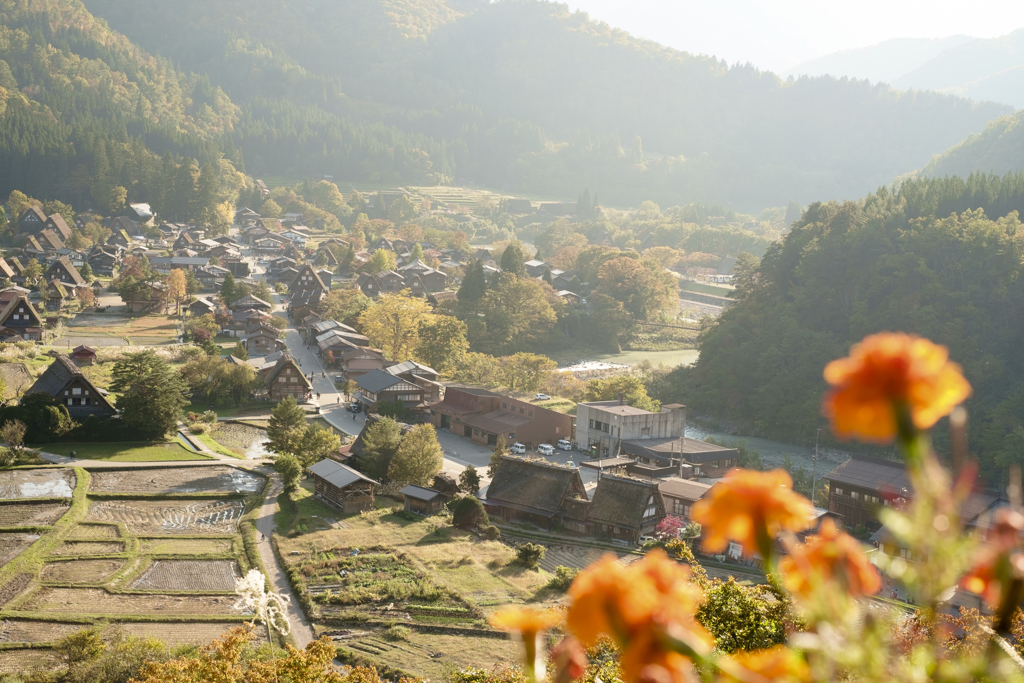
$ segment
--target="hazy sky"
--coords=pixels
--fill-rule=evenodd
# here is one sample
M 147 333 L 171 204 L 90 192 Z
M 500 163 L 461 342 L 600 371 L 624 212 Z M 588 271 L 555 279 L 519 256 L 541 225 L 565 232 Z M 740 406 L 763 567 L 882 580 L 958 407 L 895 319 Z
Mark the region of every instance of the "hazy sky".
M 840 50 L 872 45 L 891 38 L 904 37 L 936 38 L 959 34 L 988 38 L 999 36 L 1024 26 L 1024 2 L 1009 0 L 827 0 L 565 0 L 571 8 L 588 12 L 592 18 L 671 47 L 691 52 L 716 55 L 730 63 L 749 61 L 760 68 L 780 72 L 809 59 Z

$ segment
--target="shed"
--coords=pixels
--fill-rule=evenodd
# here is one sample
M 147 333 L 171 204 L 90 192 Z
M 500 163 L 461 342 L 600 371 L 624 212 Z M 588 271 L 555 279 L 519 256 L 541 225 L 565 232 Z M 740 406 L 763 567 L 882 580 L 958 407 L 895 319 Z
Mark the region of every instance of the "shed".
M 310 467 L 309 472 L 314 477 L 315 495 L 327 503 L 347 514 L 373 510 L 374 506 L 373 487 L 377 482 L 346 466 L 333 460 L 325 459 Z
M 92 365 L 96 359 L 96 350 L 86 345 L 80 345 L 72 350 L 71 356 L 76 365 L 80 366 L 87 365 Z
M 409 485 L 399 491 L 404 498 L 405 511 L 426 516 L 436 514 L 444 506 L 445 498 L 441 492 L 431 489 L 414 485 Z

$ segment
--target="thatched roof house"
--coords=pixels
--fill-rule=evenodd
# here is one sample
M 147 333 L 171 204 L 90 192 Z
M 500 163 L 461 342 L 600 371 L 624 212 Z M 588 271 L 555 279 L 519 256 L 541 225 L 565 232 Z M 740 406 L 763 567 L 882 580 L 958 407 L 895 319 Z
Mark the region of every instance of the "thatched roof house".
M 600 478 L 587 512 L 587 521 L 594 535 L 638 544 L 640 536 L 652 534 L 657 524 L 665 515 L 665 505 L 657 481 L 647 481 L 611 475 L 605 475 Z
M 539 527 L 549 529 L 556 521 L 560 523 L 566 508 L 566 501 L 574 499 L 587 500 L 587 494 L 578 470 L 543 461 L 503 456 L 496 468 L 483 503 L 489 514 L 498 516 L 505 521 L 529 522 Z

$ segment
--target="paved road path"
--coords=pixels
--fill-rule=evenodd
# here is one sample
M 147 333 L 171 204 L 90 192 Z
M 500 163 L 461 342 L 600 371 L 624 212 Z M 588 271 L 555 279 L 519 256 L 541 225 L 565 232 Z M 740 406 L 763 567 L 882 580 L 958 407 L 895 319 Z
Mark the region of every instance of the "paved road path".
M 269 579 L 274 591 L 280 595 L 288 596 L 290 600 L 287 611 L 287 615 L 291 626 L 291 633 L 297 646 L 301 649 L 314 639 L 314 632 L 308 620 L 288 582 L 283 570 L 278 564 L 272 548 L 270 540 L 275 530 L 274 515 L 277 508 L 276 500 L 283 488 L 279 477 L 276 473 L 271 475 L 270 488 L 256 519 L 256 528 L 263 540 L 258 541 L 259 551 Z

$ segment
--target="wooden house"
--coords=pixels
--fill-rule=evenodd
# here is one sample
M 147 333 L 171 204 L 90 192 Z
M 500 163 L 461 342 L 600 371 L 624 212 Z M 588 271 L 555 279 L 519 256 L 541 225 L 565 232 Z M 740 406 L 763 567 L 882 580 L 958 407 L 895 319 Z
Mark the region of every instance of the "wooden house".
M 119 246 L 127 249 L 131 244 L 131 239 L 127 232 L 121 230 L 112 233 L 105 243 L 106 245 L 115 246 Z
M 215 315 L 217 310 L 216 304 L 205 298 L 200 298 L 188 305 L 188 310 L 192 315 L 197 317 L 208 314 Z
M 70 355 L 74 362 L 78 366 L 93 365 L 96 359 L 96 350 L 86 345 L 81 345 L 74 348 Z
M 444 507 L 445 497 L 441 492 L 435 490 L 414 485 L 409 485 L 398 491 L 404 497 L 404 507 L 405 511 L 425 516 L 435 515 Z
M 265 384 L 267 388 L 269 398 L 276 403 L 289 395 L 299 401 L 307 399 L 313 393 L 313 387 L 308 379 L 291 355 L 284 353 L 275 364 L 263 371 Z
M 24 233 L 38 233 L 46 222 L 46 216 L 38 207 L 30 206 L 18 217 L 18 231 Z
M 569 500 L 587 501 L 587 494 L 578 469 L 538 460 L 530 460 L 509 456 L 502 456 L 496 468 L 483 503 L 489 515 L 496 516 L 506 522 L 530 523 L 546 530 L 562 523 L 561 518 L 568 514 L 572 515 L 575 511 Z
M 5 336 L 17 335 L 26 340 L 34 340 L 38 341 L 42 339 L 43 319 L 25 295 L 21 295 L 11 300 L 0 312 L 0 332 L 6 332 Z
M 66 286 L 76 287 L 83 286 L 87 284 L 85 280 L 67 256 L 62 256 L 53 262 L 45 274 L 46 281 L 57 281 Z
M 43 228 L 50 230 L 56 234 L 61 240 L 66 241 L 72 236 L 72 231 L 63 216 L 59 214 L 53 214 L 46 219 Z
M 53 362 L 27 391 L 26 395 L 46 392 L 66 407 L 72 418 L 80 419 L 93 415 L 103 417 L 115 415 L 116 410 L 106 397 L 105 392 L 95 387 L 76 365 L 66 356 L 58 354 Z
M 368 411 L 382 402 L 400 401 L 406 409 L 414 410 L 423 406 L 425 398 L 430 395 L 429 390 L 415 384 L 410 380 L 393 375 L 385 371 L 373 369 L 362 375 L 356 380 L 360 391 L 358 399 Z
M 243 335 L 240 340 L 244 345 L 248 353 L 252 356 L 265 356 L 269 354 L 282 349 L 284 345 L 279 339 L 277 330 L 269 325 L 259 324 L 252 330 Z
M 340 510 L 346 514 L 354 514 L 375 509 L 373 488 L 377 483 L 352 468 L 330 459 L 325 459 L 310 467 L 308 471 L 313 478 L 315 495 L 326 503 Z
M 590 531 L 594 536 L 638 544 L 641 536 L 653 534 L 658 523 L 665 515 L 665 504 L 657 482 L 604 474 L 599 480 L 586 513 L 586 521 Z
M 64 304 L 72 296 L 68 289 L 58 281 L 52 281 L 47 291 L 46 309 L 52 311 L 60 311 Z
M 120 260 L 118 254 L 100 247 L 97 247 L 92 250 L 87 259 L 91 269 L 96 274 L 111 277 Z
M 6 279 L 13 282 L 16 276 L 16 272 L 6 260 L 0 257 L 0 279 Z

